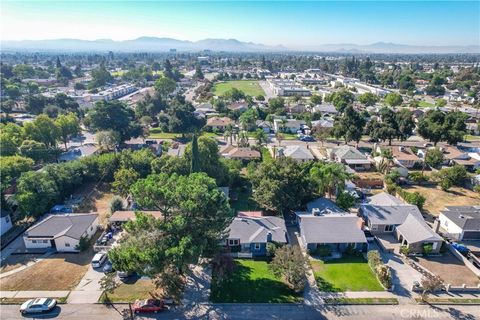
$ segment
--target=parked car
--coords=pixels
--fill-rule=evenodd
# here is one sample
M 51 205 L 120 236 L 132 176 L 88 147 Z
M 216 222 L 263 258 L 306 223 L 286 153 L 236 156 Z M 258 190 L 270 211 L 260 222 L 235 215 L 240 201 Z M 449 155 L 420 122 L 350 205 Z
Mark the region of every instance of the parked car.
M 23 303 L 20 308 L 20 312 L 23 314 L 32 313 L 40 313 L 47 312 L 51 310 L 56 306 L 57 302 L 55 299 L 49 298 L 38 298 L 34 299 L 31 299 Z
M 146 299 L 148 300 L 136 300 L 132 308 L 135 313 L 152 312 L 156 313 L 163 310 L 165 308 L 164 303 L 162 300 L 150 299 Z
M 300 140 L 304 142 L 313 142 L 316 140 L 311 136 L 307 135 L 303 135 L 305 136 L 300 137 Z
M 104 273 L 109 273 L 114 271 L 111 261 L 107 260 L 104 265 L 102 270 L 103 270 Z
M 100 268 L 107 258 L 107 255 L 104 253 L 96 253 L 91 262 L 93 268 Z
M 121 280 L 123 281 L 128 278 L 132 276 L 133 276 L 134 273 L 129 271 L 128 272 L 124 271 L 117 271 L 117 275 L 120 279 Z

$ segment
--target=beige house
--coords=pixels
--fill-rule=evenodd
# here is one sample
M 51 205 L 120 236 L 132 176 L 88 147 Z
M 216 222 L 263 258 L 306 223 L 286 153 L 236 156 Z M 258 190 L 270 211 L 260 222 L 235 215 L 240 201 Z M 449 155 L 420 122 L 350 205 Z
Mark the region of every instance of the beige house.
M 234 121 L 231 119 L 227 117 L 217 117 L 215 116 L 207 119 L 206 127 L 210 128 L 210 129 L 214 130 L 214 129 L 223 131 L 229 125 L 233 125 Z

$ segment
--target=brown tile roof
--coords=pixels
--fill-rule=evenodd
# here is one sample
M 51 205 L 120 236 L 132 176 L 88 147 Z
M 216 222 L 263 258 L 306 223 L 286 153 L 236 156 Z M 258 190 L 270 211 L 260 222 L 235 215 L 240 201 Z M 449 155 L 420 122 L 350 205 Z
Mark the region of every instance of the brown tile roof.
M 260 152 L 255 150 L 253 150 L 250 148 L 232 148 L 227 153 L 229 157 L 234 158 L 249 159 L 253 159 L 260 158 Z
M 411 160 L 416 161 L 420 161 L 420 158 L 412 152 L 410 148 L 406 147 L 391 147 L 390 149 L 392 152 L 393 157 L 397 159 L 398 160 L 404 160 L 406 161 Z M 402 148 L 402 150 L 399 149 Z

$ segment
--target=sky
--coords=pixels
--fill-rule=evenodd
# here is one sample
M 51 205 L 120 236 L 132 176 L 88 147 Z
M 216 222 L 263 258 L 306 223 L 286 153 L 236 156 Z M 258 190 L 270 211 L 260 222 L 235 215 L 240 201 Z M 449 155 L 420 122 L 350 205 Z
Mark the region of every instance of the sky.
M 90 40 L 101 39 L 126 40 L 145 36 L 166 37 L 193 41 L 209 38 L 224 38 L 273 45 L 284 45 L 291 48 L 306 48 L 322 44 L 354 43 L 363 45 L 378 42 L 388 42 L 413 45 L 480 45 L 480 1 L 329 1 L 175 1 L 74 1 L 66 0 L 59 2 L 42 0 L 30 1 L 14 0 L 0 0 L 0 40 L 36 40 L 65 38 Z

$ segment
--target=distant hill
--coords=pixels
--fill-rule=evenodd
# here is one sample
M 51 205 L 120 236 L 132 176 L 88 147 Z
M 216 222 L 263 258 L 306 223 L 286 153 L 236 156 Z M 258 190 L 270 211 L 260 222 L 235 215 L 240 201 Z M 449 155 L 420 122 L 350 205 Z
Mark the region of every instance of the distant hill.
M 170 38 L 148 37 L 141 37 L 133 40 L 115 41 L 108 39 L 90 40 L 68 39 L 40 40 L 6 41 L 1 41 L 1 51 L 64 51 L 68 52 L 77 51 L 99 52 L 106 51 L 135 52 L 161 52 L 176 49 L 179 51 L 200 51 L 204 50 L 238 52 L 271 52 L 294 51 L 312 51 L 356 53 L 480 53 L 480 45 L 462 46 L 419 46 L 380 42 L 367 45 L 349 44 L 348 43 L 336 44 L 311 45 L 302 47 L 288 48 L 281 45 L 277 46 L 271 46 L 249 42 L 244 42 L 234 39 L 207 39 L 196 41 L 181 40 Z
M 169 38 L 145 37 L 141 37 L 133 40 L 117 41 L 106 39 L 88 41 L 90 40 L 66 39 L 44 40 L 1 41 L 1 47 L 2 51 L 24 50 L 29 51 L 100 51 L 145 52 L 160 52 L 175 49 L 179 51 L 198 51 L 207 50 L 218 51 L 241 52 L 278 51 L 283 51 L 288 50 L 281 46 L 270 46 L 248 42 L 242 42 L 235 39 L 206 39 L 194 42 Z

